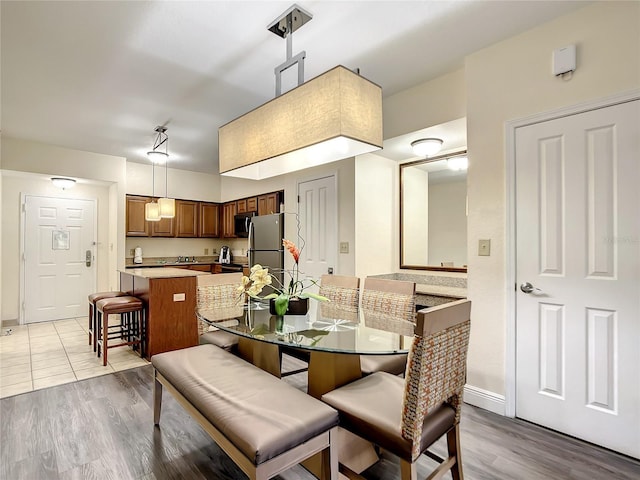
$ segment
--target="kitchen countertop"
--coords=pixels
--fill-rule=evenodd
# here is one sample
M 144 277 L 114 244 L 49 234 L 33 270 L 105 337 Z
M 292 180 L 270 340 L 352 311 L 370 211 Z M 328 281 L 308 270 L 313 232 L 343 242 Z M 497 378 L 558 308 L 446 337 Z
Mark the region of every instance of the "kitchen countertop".
M 463 299 L 467 297 L 467 288 L 452 287 L 439 285 L 425 284 L 416 284 L 416 293 L 421 294 L 431 295 L 455 298 Z
M 210 273 L 193 270 L 167 267 L 168 268 L 156 268 L 151 267 L 147 268 L 128 268 L 120 271 L 120 272 L 143 278 L 153 279 L 154 278 L 168 278 L 191 277 L 202 275 L 210 275 Z
M 143 263 L 137 264 L 133 264 L 133 258 L 125 258 L 125 268 L 129 269 L 134 268 L 172 267 L 177 266 L 204 265 L 211 265 L 220 264 L 216 257 L 196 257 L 196 262 L 175 262 L 176 257 L 169 257 L 170 260 L 165 257 L 152 257 L 143 259 Z M 232 264 L 239 265 L 248 266 L 247 257 L 238 257 L 237 261 L 233 260 Z

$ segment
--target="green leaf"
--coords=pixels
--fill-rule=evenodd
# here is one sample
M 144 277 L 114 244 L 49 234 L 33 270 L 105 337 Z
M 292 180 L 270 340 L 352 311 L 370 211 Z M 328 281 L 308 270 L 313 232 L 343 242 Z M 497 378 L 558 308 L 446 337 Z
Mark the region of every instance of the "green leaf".
M 305 292 L 299 295 L 300 298 L 310 298 L 314 299 L 318 301 L 328 301 L 330 300 L 326 297 L 310 292 Z
M 261 298 L 264 300 L 268 300 L 272 299 L 277 298 L 279 294 L 275 293 L 272 293 L 267 295 Z

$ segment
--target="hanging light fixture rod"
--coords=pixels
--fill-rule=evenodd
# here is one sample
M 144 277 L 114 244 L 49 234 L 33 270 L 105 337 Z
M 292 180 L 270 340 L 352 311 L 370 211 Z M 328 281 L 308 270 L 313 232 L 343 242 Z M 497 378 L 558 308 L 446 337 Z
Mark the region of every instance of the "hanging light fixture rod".
M 153 163 L 162 163 L 167 161 L 168 155 L 168 149 L 167 145 L 168 139 L 168 135 L 166 134 L 167 128 L 163 126 L 158 126 L 153 130 L 157 133 L 152 150 L 147 152 L 147 155 Z M 164 151 L 158 150 L 161 145 L 165 145 Z
M 281 96 L 282 90 L 282 84 L 281 77 L 283 72 L 294 65 L 298 64 L 298 86 L 304 83 L 304 61 L 307 52 L 303 51 L 293 56 L 292 51 L 292 34 L 298 29 L 313 18 L 311 14 L 295 4 L 279 17 L 268 26 L 268 30 L 286 40 L 286 61 L 274 68 L 276 78 L 275 97 Z

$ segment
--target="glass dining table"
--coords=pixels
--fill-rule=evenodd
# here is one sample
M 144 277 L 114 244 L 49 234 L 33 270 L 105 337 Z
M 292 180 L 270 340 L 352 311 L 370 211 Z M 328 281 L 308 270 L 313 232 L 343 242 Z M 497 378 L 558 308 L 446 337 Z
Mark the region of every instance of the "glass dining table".
M 343 306 L 329 302 L 310 301 L 309 312 L 305 315 L 291 315 L 279 316 L 271 315 L 267 305 L 258 302 L 224 308 L 196 310 L 198 318 L 216 328 L 238 335 L 238 353 L 243 359 L 281 378 L 281 358 L 283 347 L 296 349 L 309 353 L 308 380 L 308 394 L 318 399 L 324 394 L 361 377 L 360 357 L 364 355 L 400 355 L 408 353 L 413 338 L 414 324 L 401 320 L 389 313 Z M 340 453 L 339 462 L 358 474 L 377 461 L 378 456 L 370 443 L 344 430 L 339 428 Z M 304 463 L 305 467 L 317 476 L 320 468 L 317 460 Z
M 280 369 L 282 346 L 309 352 L 308 393 L 317 398 L 332 390 L 361 377 L 360 355 L 398 355 L 407 353 L 413 337 L 414 323 L 399 320 L 388 313 L 354 308 L 327 302 L 310 301 L 307 315 L 291 315 L 279 316 L 271 315 L 267 305 L 258 302 L 230 307 L 197 311 L 198 318 L 216 328 L 238 335 L 238 352 L 242 358 L 279 377 L 283 374 Z

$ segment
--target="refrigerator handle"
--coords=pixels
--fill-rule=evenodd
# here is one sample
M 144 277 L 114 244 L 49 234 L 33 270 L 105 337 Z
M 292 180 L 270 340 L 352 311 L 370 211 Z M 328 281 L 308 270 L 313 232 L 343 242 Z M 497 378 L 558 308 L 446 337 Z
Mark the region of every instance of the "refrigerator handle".
M 248 263 L 250 268 L 253 264 L 253 247 L 252 249 L 253 243 L 253 229 L 254 227 L 253 222 L 249 222 L 248 229 Z

